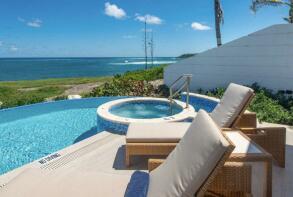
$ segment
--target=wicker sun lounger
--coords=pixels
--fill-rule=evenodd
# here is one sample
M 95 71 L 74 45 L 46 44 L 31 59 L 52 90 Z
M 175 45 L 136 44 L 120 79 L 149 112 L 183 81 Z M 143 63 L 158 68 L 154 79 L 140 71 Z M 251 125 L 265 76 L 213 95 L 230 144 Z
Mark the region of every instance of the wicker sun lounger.
M 136 155 L 167 155 L 173 150 L 188 128 L 188 123 L 169 123 L 155 124 L 155 125 L 139 123 L 135 124 L 135 123 L 129 125 L 128 131 L 126 137 L 126 157 L 125 161 L 127 166 L 131 165 L 130 164 L 130 157 Z M 220 128 L 235 128 L 241 119 L 242 116 L 246 110 L 254 96 L 254 93 L 252 89 L 240 85 L 234 84 L 230 84 L 224 94 L 220 102 L 210 115 Z
M 85 196 L 89 197 L 98 196 L 116 197 L 129 196 L 146 196 L 150 197 L 163 196 L 199 196 L 206 196 L 209 192 L 224 191 L 220 188 L 225 187 L 225 194 L 240 196 L 236 194 L 250 195 L 250 189 L 251 171 L 250 166 L 230 164 L 225 163 L 234 149 L 234 145 L 229 140 L 220 130 L 206 112 L 200 111 L 194 121 L 189 132 L 187 132 L 178 145 L 167 158 L 164 163 L 154 170 L 149 173 L 141 172 L 149 181 L 143 180 L 140 182 L 133 178 L 134 174 L 108 173 L 102 170 L 89 172 L 76 170 L 73 166 L 62 172 L 62 168 L 50 172 L 28 170 L 16 177 L 0 190 L 0 197 L 36 197 L 40 195 L 44 197 L 59 196 L 81 197 Z M 230 182 L 233 178 L 240 184 L 233 187 L 225 184 Z M 146 188 L 141 190 L 138 189 L 143 186 L 142 183 L 147 183 Z M 133 186 L 132 184 L 138 184 Z

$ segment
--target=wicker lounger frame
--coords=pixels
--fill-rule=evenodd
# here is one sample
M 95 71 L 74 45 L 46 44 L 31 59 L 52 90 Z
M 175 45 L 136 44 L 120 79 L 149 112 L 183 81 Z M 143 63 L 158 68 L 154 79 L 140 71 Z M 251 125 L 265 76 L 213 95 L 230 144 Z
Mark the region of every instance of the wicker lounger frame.
M 213 183 L 209 187 L 208 191 L 212 191 L 212 193 L 216 193 L 222 196 L 251 196 L 251 166 L 246 162 L 263 162 L 265 165 L 265 177 L 263 177 L 266 182 L 265 187 L 263 192 L 266 197 L 272 197 L 272 155 L 265 150 L 243 133 L 240 131 L 234 131 L 239 132 L 242 136 L 252 143 L 259 149 L 261 150 L 261 153 L 252 153 L 248 154 L 244 153 L 234 153 L 230 154 L 224 167 L 221 173 L 219 173 L 217 177 Z M 165 159 L 150 159 L 148 165 L 148 169 L 152 170 L 159 166 Z
M 235 147 L 228 137 L 223 132 L 223 135 L 230 144 L 225 152 L 215 167 L 196 193 L 195 196 L 199 197 L 206 196 L 222 196 L 225 194 L 224 196 L 251 196 L 251 166 L 240 163 L 228 162 L 226 161 L 230 158 L 231 154 Z M 164 159 L 150 159 L 148 163 L 148 167 L 149 171 L 153 170 L 161 164 L 163 163 Z
M 205 196 L 214 197 L 224 196 L 227 197 L 244 197 L 252 196 L 251 191 L 251 175 L 252 169 L 251 165 L 246 164 L 237 162 L 226 162 L 222 168 L 215 177 L 209 186 L 205 193 Z M 148 167 L 149 171 L 152 171 L 164 162 L 164 159 L 149 159 L 148 163 Z

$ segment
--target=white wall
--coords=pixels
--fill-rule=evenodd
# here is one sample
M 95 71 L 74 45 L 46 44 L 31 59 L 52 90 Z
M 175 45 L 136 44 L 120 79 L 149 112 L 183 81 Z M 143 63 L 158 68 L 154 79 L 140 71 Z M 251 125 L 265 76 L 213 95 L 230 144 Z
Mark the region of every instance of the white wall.
M 218 48 L 211 49 L 190 58 L 182 60 L 166 68 L 164 72 L 164 80 L 165 84 L 169 85 L 182 74 L 193 74 L 191 89 L 194 91 L 200 88 L 205 89 L 211 89 L 217 87 L 225 87 L 231 82 L 249 85 L 256 82 L 265 87 L 276 90 L 293 90 L 293 24 L 283 24 L 281 25 L 274 25 L 228 43 Z

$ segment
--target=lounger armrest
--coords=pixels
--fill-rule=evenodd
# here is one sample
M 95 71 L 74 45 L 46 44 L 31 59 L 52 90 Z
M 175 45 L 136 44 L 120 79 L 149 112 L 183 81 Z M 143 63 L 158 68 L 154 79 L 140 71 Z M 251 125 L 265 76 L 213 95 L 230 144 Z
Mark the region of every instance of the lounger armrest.
M 255 142 L 272 155 L 274 159 L 278 162 L 279 166 L 284 167 L 285 167 L 285 158 L 286 152 L 285 154 L 286 148 L 286 128 L 284 127 L 263 127 L 259 128 L 241 128 L 240 130 Z
M 166 159 L 149 159 L 148 162 L 148 169 L 150 173 L 152 171 L 162 164 L 165 160 Z
M 274 135 L 276 137 L 281 138 L 285 143 L 286 135 L 286 128 L 284 127 L 260 127 L 258 128 L 240 128 L 241 131 L 245 134 L 249 136 L 258 135 L 270 135 L 270 136 Z

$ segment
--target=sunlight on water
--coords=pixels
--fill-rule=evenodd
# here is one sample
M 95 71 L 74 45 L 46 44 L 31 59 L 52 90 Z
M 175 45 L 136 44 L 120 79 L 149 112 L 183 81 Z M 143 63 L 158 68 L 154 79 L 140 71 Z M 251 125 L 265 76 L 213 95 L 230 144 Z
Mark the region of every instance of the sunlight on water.
M 169 103 L 163 102 L 130 102 L 115 106 L 109 111 L 115 115 L 128 118 L 142 119 L 146 119 L 159 118 L 170 116 L 181 112 L 183 110 L 180 106 L 176 105 L 173 105 L 172 114 L 170 108 Z

